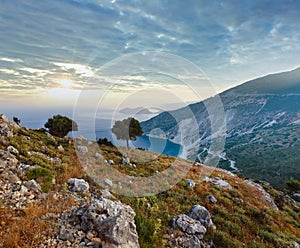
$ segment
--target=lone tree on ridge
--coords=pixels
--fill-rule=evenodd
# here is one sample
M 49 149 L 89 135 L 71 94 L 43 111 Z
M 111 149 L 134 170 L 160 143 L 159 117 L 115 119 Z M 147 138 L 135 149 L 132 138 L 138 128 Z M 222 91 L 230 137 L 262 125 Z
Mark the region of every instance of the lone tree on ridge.
M 138 120 L 137 120 L 132 117 L 130 117 L 121 121 L 116 121 L 112 129 L 112 131 L 116 136 L 118 140 L 126 140 L 126 143 L 128 149 L 129 147 L 129 140 L 136 140 L 137 135 L 138 136 L 141 136 L 143 133 L 142 129 Z
M 56 115 L 52 117 L 54 118 L 49 118 L 47 122 L 44 124 L 45 128 L 48 128 L 50 134 L 63 138 L 64 137 L 71 131 L 78 131 L 78 126 L 76 122 L 72 120 L 65 116 L 57 115 Z

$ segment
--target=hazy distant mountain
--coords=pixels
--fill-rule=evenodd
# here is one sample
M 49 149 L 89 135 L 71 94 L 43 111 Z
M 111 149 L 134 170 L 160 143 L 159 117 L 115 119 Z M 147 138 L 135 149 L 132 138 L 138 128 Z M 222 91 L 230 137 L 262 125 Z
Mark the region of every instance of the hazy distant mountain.
M 143 115 L 158 114 L 159 112 L 159 111 L 155 109 L 155 110 L 150 109 L 143 107 L 138 107 L 136 108 L 124 108 L 119 111 L 119 113 L 126 114 L 132 116 L 139 115 Z
M 221 159 L 219 166 L 234 170 L 235 166 L 239 168 L 239 172 L 246 176 L 270 182 L 276 186 L 280 187 L 284 187 L 284 181 L 292 177 L 300 179 L 300 68 L 292 71 L 269 75 L 248 82 L 223 92 L 219 95 L 223 103 L 226 116 L 226 141 L 224 159 Z M 186 129 L 191 128 L 186 115 L 188 107 L 169 112 L 164 112 L 153 118 L 142 123 L 144 132 L 147 133 L 156 128 L 163 130 L 168 138 L 174 141 L 180 140 L 180 135 L 178 125 L 186 125 Z M 200 147 L 189 147 L 187 151 L 187 157 L 198 152 L 200 161 L 207 154 L 206 150 L 209 146 L 212 135 L 211 132 L 211 125 L 208 113 L 205 106 L 209 103 L 209 98 L 205 101 L 189 105 L 197 121 L 199 127 Z M 184 137 L 185 140 L 192 140 L 193 133 L 191 129 L 191 137 Z

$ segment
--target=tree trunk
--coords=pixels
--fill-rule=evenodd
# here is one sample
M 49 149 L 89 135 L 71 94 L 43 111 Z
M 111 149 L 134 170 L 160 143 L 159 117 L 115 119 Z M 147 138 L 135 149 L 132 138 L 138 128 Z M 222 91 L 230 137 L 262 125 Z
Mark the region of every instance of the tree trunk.
M 129 140 L 127 138 L 126 141 L 127 149 L 129 149 Z

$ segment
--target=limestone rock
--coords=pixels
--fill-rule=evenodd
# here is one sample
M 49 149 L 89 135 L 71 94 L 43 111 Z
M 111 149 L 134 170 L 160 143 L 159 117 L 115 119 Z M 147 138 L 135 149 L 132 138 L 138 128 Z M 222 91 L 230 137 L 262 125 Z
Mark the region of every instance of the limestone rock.
M 194 186 L 195 188 L 195 182 L 191 179 L 186 179 L 186 181 L 185 179 L 186 183 L 188 186 L 193 188 Z
M 181 214 L 177 216 L 172 218 L 172 224 L 173 230 L 179 229 L 181 232 L 178 236 L 178 231 L 174 238 L 174 234 L 168 236 L 167 240 L 170 247 L 191 248 L 197 248 L 195 247 L 204 248 L 211 248 L 215 247 L 212 242 L 208 243 L 203 240 L 205 234 L 209 225 L 206 223 L 212 223 L 209 212 L 203 207 L 199 205 L 196 205 L 190 210 L 189 215 Z
M 104 187 L 107 186 L 112 187 L 113 185 L 112 181 L 110 179 L 106 178 L 105 178 L 103 182 L 104 183 Z
M 9 123 L 9 121 L 7 117 L 3 114 L 1 114 L 0 117 L 0 123 Z
M 110 190 L 105 189 L 100 191 L 102 196 L 102 197 L 110 199 L 115 199 L 115 197 L 108 191 Z
M 172 219 L 172 223 L 173 227 L 178 227 L 185 233 L 196 235 L 201 239 L 203 238 L 203 236 L 206 232 L 206 228 L 198 221 L 184 214 L 180 214 Z
M 82 193 L 87 192 L 89 189 L 89 184 L 83 179 L 71 178 L 67 180 L 68 189 L 73 192 Z
M 208 210 L 204 207 L 199 205 L 194 205 L 190 210 L 188 214 L 188 216 L 196 220 L 201 221 L 199 222 L 207 228 L 212 227 L 214 226 L 212 221 L 211 216 Z
M 103 241 L 102 243 L 102 247 L 108 247 L 133 248 L 139 247 L 138 238 L 136 227 L 134 221 L 135 213 L 132 208 L 119 202 L 114 202 L 110 200 L 103 198 L 98 199 L 100 200 L 95 200 L 89 205 L 82 206 L 73 211 L 70 218 L 71 222 L 79 226 L 82 231 L 87 232 L 91 232 L 96 233 L 95 238 L 98 238 Z
M 84 154 L 88 153 L 88 147 L 86 146 L 78 146 L 77 149 L 79 153 Z
M 126 159 L 124 156 L 121 160 L 121 163 L 124 164 L 130 164 L 130 160 L 127 156 Z
M 211 203 L 217 203 L 217 199 L 212 195 L 208 195 L 207 198 Z
M 57 148 L 58 151 L 60 152 L 64 152 L 65 150 L 62 145 L 59 145 Z
M 229 189 L 233 187 L 228 183 L 228 182 L 224 180 L 219 178 L 219 177 L 212 178 L 208 177 L 207 176 L 204 180 L 207 182 L 210 182 L 216 186 L 223 189 Z
M 72 243 L 74 242 L 74 238 L 71 232 L 66 229 L 65 226 L 62 226 L 60 232 L 59 236 L 58 238 L 64 241 L 70 241 Z
M 27 189 L 32 191 L 36 193 L 41 193 L 42 191 L 41 187 L 33 178 L 32 180 L 26 181 L 25 180 L 24 184 L 27 188 Z
M 19 152 L 16 148 L 12 146 L 8 146 L 7 149 L 8 152 L 12 154 L 17 155 L 19 154 Z

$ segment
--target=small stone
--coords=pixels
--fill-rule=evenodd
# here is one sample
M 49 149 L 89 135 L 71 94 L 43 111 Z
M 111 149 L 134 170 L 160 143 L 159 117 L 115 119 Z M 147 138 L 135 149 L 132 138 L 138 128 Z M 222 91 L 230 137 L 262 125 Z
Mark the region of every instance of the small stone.
M 101 194 L 104 198 L 111 199 L 115 199 L 115 197 L 106 189 L 102 190 L 101 189 Z
M 110 164 L 114 164 L 114 161 L 112 160 L 108 160 L 109 165 Z
M 77 149 L 79 152 L 80 153 L 84 154 L 88 153 L 88 149 L 87 146 L 78 146 Z
M 124 158 L 124 156 L 121 160 L 121 163 L 124 164 L 130 164 L 130 159 L 128 157 Z
M 95 158 L 98 159 L 100 159 L 102 157 L 100 153 L 96 152 L 95 154 Z
M 208 200 L 212 203 L 217 203 L 217 199 L 212 195 L 208 195 L 210 196 L 207 196 Z
M 112 181 L 109 179 L 105 178 L 103 182 L 104 182 L 104 184 L 110 187 L 114 186 L 113 185 Z
M 65 150 L 62 145 L 59 145 L 57 148 L 58 152 L 64 152 Z
M 186 180 L 186 184 L 190 187 L 195 187 L 195 182 L 191 179 L 186 179 L 185 182 Z
M 19 152 L 16 148 L 12 146 L 8 146 L 7 149 L 8 152 L 14 154 L 14 155 L 18 155 L 19 153 Z
M 71 242 L 69 245 L 74 242 L 74 238 L 70 231 L 65 228 L 65 226 L 62 226 L 60 231 L 59 238 L 60 239 L 64 241 L 68 241 Z
M 21 185 L 20 193 L 23 194 L 27 193 L 28 191 L 27 187 L 26 187 L 23 185 Z
M 32 180 L 24 182 L 24 185 L 30 190 L 36 192 L 34 193 L 38 193 L 42 192 L 41 187 L 33 178 Z
M 94 237 L 94 235 L 90 232 L 89 231 L 86 235 L 86 238 L 91 241 Z

